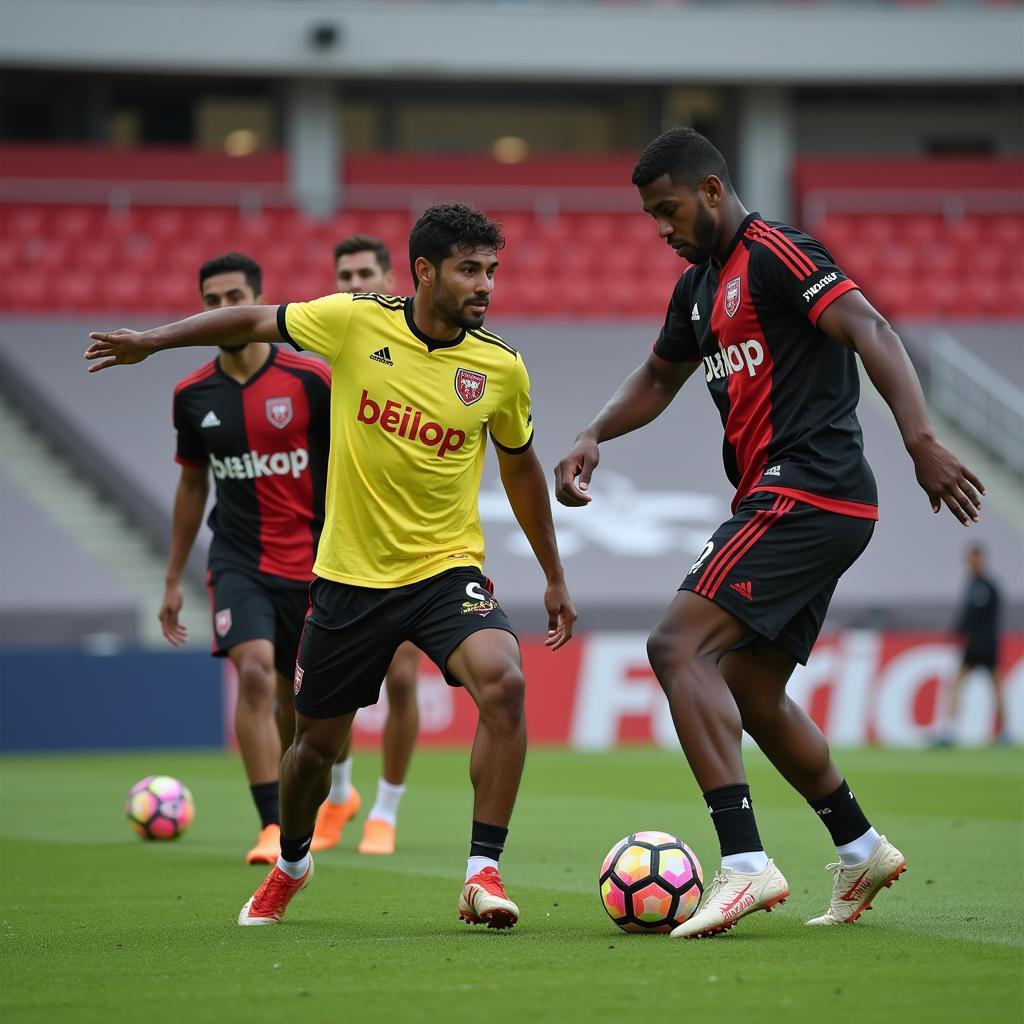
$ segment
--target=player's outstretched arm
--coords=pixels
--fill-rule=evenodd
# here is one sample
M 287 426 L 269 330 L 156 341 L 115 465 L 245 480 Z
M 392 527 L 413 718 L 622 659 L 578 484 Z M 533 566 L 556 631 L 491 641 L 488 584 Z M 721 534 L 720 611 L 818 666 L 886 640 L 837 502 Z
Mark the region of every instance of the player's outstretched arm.
M 559 649 L 571 638 L 577 614 L 566 587 L 563 568 L 558 551 L 549 498 L 543 469 L 532 447 L 518 454 L 506 452 L 496 446 L 501 481 L 517 520 L 531 546 L 547 580 L 544 602 L 548 617 L 548 628 L 545 644 L 553 650 Z
M 671 362 L 663 359 L 652 352 L 646 361 L 626 378 L 595 419 L 578 436 L 574 445 L 554 469 L 556 498 L 563 505 L 576 507 L 588 504 L 591 498 L 587 491 L 593 472 L 599 461 L 599 444 L 637 429 L 654 420 L 671 402 L 682 386 L 699 364 L 688 362 Z
M 88 368 L 90 373 L 112 366 L 139 363 L 153 353 L 167 349 L 196 346 L 230 345 L 261 341 L 270 342 L 283 342 L 277 324 L 277 306 L 230 306 L 204 312 L 183 320 L 142 332 L 124 328 L 111 332 L 90 332 L 91 343 L 83 357 L 95 363 Z
M 917 480 L 928 496 L 933 512 L 938 513 L 944 503 L 964 526 L 978 521 L 984 487 L 974 473 L 936 439 L 928 414 L 919 380 L 900 339 L 887 322 L 859 291 L 849 291 L 829 305 L 818 321 L 818 326 L 831 338 L 858 353 L 871 380 L 892 411 L 906 448 L 914 464 Z
M 164 637 L 174 646 L 179 646 L 187 641 L 187 632 L 179 617 L 183 603 L 182 576 L 201 524 L 209 492 L 209 472 L 206 466 L 182 466 L 172 514 L 172 529 L 165 592 L 158 615 Z

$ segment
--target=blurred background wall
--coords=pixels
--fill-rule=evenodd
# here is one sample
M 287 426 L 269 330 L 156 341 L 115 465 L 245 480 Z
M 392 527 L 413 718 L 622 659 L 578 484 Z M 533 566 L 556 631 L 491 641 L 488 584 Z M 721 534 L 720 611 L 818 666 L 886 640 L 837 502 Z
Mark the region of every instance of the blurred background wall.
M 381 0 L 377 3 L 253 0 L 2 0 L 0 32 L 0 737 L 5 746 L 97 746 L 96 687 L 127 696 L 135 682 L 211 675 L 217 693 L 178 718 L 160 711 L 164 682 L 146 700 L 117 700 L 120 741 L 202 743 L 221 735 L 232 682 L 198 658 L 210 635 L 202 577 L 206 532 L 192 561 L 186 606 L 194 653 L 168 653 L 156 625 L 176 475 L 169 403 L 174 383 L 208 355 L 174 351 L 131 373 L 87 378 L 79 356 L 90 327 L 147 326 L 198 309 L 196 270 L 206 258 L 237 248 L 261 262 L 270 301 L 308 298 L 333 290 L 332 244 L 353 231 L 374 233 L 391 245 L 404 291 L 407 229 L 427 204 L 452 197 L 474 202 L 504 224 L 507 240 L 488 326 L 522 350 L 533 377 L 538 454 L 551 467 L 622 377 L 646 356 L 681 266 L 640 211 L 629 177 L 638 150 L 663 128 L 691 124 L 723 149 L 747 207 L 815 233 L 904 335 L 943 436 L 990 486 L 983 525 L 967 534 L 948 517 L 931 517 L 888 412 L 865 379 L 861 413 L 868 456 L 880 481 L 881 519 L 871 546 L 840 586 L 822 646 L 795 684 L 833 737 L 849 743 L 927 741 L 941 684 L 957 658 L 948 632 L 962 585 L 966 542 L 984 543 L 1007 602 L 1006 684 L 1014 735 L 1024 736 L 1024 512 L 1021 495 L 1024 466 L 1024 12 L 1018 2 L 674 2 Z M 606 446 L 591 509 L 555 511 L 582 635 L 562 659 L 545 658 L 529 638 L 542 632 L 541 581 L 489 464 L 481 497 L 490 573 L 524 637 L 535 692 L 534 736 L 585 746 L 672 738 L 643 655 L 643 639 L 729 504 L 717 418 L 699 380 L 652 427 Z M 463 742 L 472 718 L 429 671 L 421 689 L 426 740 Z M 983 686 L 965 702 L 963 734 L 983 739 L 992 724 Z M 372 739 L 380 710 L 361 716 L 363 737 Z M 73 728 L 47 730 L 55 705 Z M 155 741 L 140 719 L 168 723 Z

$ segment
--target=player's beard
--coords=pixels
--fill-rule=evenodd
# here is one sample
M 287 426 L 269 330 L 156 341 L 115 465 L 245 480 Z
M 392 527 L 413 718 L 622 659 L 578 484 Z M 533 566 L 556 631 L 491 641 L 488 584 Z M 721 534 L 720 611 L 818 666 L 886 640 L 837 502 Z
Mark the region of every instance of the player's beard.
M 484 322 L 485 314 L 478 314 L 470 313 L 466 307 L 467 303 L 452 292 L 445 288 L 438 281 L 438 285 L 435 289 L 433 302 L 435 311 L 449 323 L 453 326 L 464 330 L 480 327 Z
M 221 350 L 220 351 L 234 354 L 243 350 L 251 343 L 245 342 L 242 343 L 227 345 L 221 345 L 217 347 Z
M 694 245 L 690 248 L 695 256 L 686 255 L 691 263 L 698 264 L 706 262 L 715 252 L 717 240 L 717 224 L 707 207 L 698 198 L 697 207 L 697 213 L 693 224 Z

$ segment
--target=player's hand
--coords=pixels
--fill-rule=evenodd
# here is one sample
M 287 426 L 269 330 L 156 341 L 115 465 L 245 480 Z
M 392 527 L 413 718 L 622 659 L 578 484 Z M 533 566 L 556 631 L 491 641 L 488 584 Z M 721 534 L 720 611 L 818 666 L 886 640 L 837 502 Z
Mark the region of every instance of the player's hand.
M 163 634 L 170 644 L 177 647 L 185 643 L 187 639 L 187 629 L 179 620 L 179 616 L 183 603 L 183 593 L 179 583 L 169 583 L 166 588 L 158 616 L 162 629 Z
M 93 373 L 114 365 L 128 365 L 141 362 L 154 351 L 142 332 L 123 328 L 116 331 L 107 333 L 93 331 L 89 336 L 92 343 L 85 351 L 84 358 L 91 361 L 105 360 L 89 367 L 89 372 Z
M 555 494 L 558 501 L 565 506 L 576 507 L 584 506 L 592 501 L 591 496 L 587 493 L 592 475 L 600 460 L 598 443 L 586 435 L 580 435 L 570 452 L 559 463 L 554 470 L 555 480 Z
M 557 650 L 563 646 L 571 639 L 577 615 L 564 582 L 548 583 L 544 597 L 544 602 L 548 617 L 548 627 L 545 645 L 552 650 Z
M 914 463 L 917 480 L 928 496 L 933 512 L 938 513 L 944 503 L 961 523 L 966 526 L 978 521 L 981 505 L 981 495 L 986 494 L 984 486 L 971 470 L 964 466 L 954 454 L 934 439 L 928 439 L 912 449 L 910 453 Z

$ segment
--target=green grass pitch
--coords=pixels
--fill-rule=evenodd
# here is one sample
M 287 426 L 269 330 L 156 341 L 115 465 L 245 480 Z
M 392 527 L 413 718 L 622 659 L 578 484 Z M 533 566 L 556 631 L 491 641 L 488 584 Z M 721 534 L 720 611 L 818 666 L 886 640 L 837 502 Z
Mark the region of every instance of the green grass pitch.
M 705 808 L 680 754 L 630 748 L 610 755 L 532 751 L 502 867 L 507 887 L 522 908 L 522 923 L 510 932 L 495 932 L 457 922 L 456 906 L 468 844 L 470 795 L 466 752 L 418 752 L 402 810 L 397 855 L 378 859 L 356 855 L 361 815 L 338 849 L 317 855 L 317 875 L 278 928 L 241 929 L 236 914 L 265 872 L 241 862 L 257 828 L 239 762 L 227 754 L 142 753 L 112 756 L 12 757 L 0 760 L 0 878 L 0 1013 L 6 1024 L 24 1021 L 262 1022 L 561 1021 L 911 1022 L 1020 1021 L 1023 1007 L 1022 764 L 1019 750 L 850 752 L 837 757 L 868 815 L 908 856 L 909 871 L 856 926 L 809 930 L 802 921 L 825 908 L 831 879 L 822 869 L 833 853 L 824 828 L 756 753 L 747 759 L 764 845 L 787 874 L 793 897 L 774 913 L 753 915 L 724 937 L 694 943 L 619 933 L 600 906 L 595 878 L 604 854 L 622 835 L 645 828 L 671 831 L 692 845 L 710 875 L 718 852 Z M 132 835 L 121 810 L 129 786 L 149 772 L 181 777 L 195 793 L 198 817 L 178 843 L 146 843 Z M 356 783 L 370 801 L 379 761 L 376 753 L 357 756 Z

